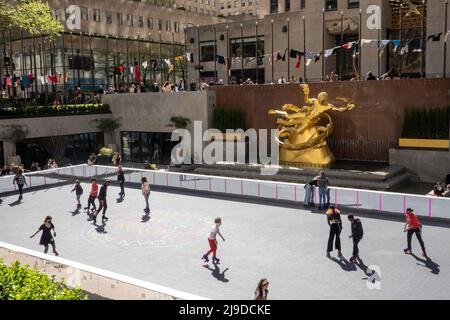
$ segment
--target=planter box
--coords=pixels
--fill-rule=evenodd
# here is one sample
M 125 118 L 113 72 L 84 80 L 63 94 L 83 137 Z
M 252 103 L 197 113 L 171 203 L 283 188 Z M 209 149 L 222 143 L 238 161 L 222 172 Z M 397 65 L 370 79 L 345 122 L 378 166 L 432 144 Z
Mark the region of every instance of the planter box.
M 408 148 L 414 148 L 435 149 L 449 149 L 449 140 L 429 139 L 416 139 L 400 138 L 399 141 L 399 147 Z

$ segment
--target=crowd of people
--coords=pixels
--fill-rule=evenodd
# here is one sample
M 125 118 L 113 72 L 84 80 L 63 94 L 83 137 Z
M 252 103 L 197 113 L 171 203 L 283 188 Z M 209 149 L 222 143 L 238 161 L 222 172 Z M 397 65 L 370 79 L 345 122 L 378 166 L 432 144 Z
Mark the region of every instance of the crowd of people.
M 438 181 L 435 185 L 432 192 L 432 195 L 438 197 L 450 197 L 450 174 L 448 175 L 447 175 L 444 181 Z

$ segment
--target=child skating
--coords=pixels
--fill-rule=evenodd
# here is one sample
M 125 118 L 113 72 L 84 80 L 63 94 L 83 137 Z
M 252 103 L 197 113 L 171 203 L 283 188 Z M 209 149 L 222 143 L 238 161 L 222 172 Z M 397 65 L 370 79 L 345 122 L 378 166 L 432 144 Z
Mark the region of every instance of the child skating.
M 221 260 L 216 257 L 217 245 L 217 240 L 216 238 L 218 234 L 221 237 L 224 242 L 226 240 L 225 239 L 220 232 L 219 226 L 220 228 L 221 224 L 221 218 L 219 217 L 215 219 L 215 223 L 212 227 L 209 235 L 208 240 L 210 248 L 208 252 L 203 255 L 202 259 L 207 263 L 209 262 L 209 258 L 208 257 L 210 253 L 213 253 L 213 263 L 215 264 L 219 264 Z
M 77 210 L 80 210 L 82 206 L 80 200 L 80 198 L 83 193 L 83 189 L 80 184 L 80 181 L 78 180 L 77 179 L 74 187 L 71 191 L 71 192 L 75 191 L 77 203 Z
M 97 197 L 99 188 L 98 186 L 97 181 L 94 177 L 92 180 L 91 178 L 91 189 L 88 200 L 88 204 L 87 207 L 84 208 L 87 212 L 88 215 L 92 215 L 96 210 L 95 200 Z M 92 212 L 90 212 L 90 207 L 92 203 Z

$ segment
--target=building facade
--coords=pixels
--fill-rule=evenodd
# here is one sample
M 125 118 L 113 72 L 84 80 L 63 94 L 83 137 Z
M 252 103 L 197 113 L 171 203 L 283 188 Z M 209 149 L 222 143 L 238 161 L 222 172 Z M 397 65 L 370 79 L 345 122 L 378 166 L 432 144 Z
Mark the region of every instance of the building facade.
M 448 55 L 444 54 L 446 42 L 445 4 L 437 0 L 428 0 L 422 5 L 409 7 L 397 1 L 381 0 L 361 0 L 357 1 L 343 0 L 305 0 L 293 2 L 287 11 L 285 1 L 278 1 L 271 3 L 278 9 L 261 13 L 264 17 L 251 20 L 222 23 L 198 28 L 194 27 L 187 29 L 187 50 L 194 53 L 194 62 L 188 65 L 189 77 L 195 79 L 203 78 L 208 81 L 216 81 L 221 79 L 226 83 L 238 83 L 249 78 L 254 82 L 265 83 L 275 82 L 283 76 L 286 79 L 294 77 L 309 81 L 321 81 L 333 72 L 341 79 L 364 78 L 370 70 L 376 77 L 388 73 L 390 77 L 399 77 L 442 76 L 444 64 L 450 64 Z M 379 29 L 373 27 L 374 6 L 381 9 Z M 441 33 L 440 41 L 430 40 L 430 36 Z M 293 56 L 289 57 L 293 49 Z
M 105 0 L 52 0 L 48 2 L 55 18 L 63 24 L 65 31 L 61 36 L 53 40 L 46 37 L 31 37 L 23 32 L 15 30 L 7 31 L 0 35 L 1 56 L 12 57 L 11 65 L 7 66 L 2 64 L 0 74 L 18 78 L 30 75 L 35 81 L 26 85 L 20 93 L 20 97 L 31 97 L 37 93 L 63 91 L 79 86 L 85 90 L 105 89 L 110 86 L 127 86 L 133 83 L 143 82 L 147 85 L 156 81 L 160 86 L 165 80 L 178 81 L 185 77 L 185 62 L 183 58 L 175 59 L 177 57 L 185 57 L 185 36 L 184 29 L 190 26 L 214 24 L 226 20 L 218 17 L 189 12 L 183 9 L 157 5 L 148 2 L 121 0 L 117 1 Z M 74 27 L 68 9 L 72 4 L 80 7 L 80 25 Z M 56 76 L 58 81 L 50 81 L 48 76 Z M 5 94 L 10 96 L 11 92 Z

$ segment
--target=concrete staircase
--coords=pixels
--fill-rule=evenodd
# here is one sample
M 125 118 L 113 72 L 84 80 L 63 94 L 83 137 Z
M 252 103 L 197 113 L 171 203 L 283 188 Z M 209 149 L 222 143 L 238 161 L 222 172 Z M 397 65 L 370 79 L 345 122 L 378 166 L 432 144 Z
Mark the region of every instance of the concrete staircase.
M 387 166 L 379 170 L 373 171 L 338 169 L 324 169 L 327 175 L 331 186 L 388 191 L 392 191 L 408 183 L 410 179 L 410 175 L 402 166 Z M 186 171 L 192 171 L 199 174 L 254 179 L 300 183 L 307 183 L 314 177 L 318 175 L 321 169 L 309 168 L 281 167 L 276 175 L 261 175 L 259 170 L 263 167 L 258 165 L 232 164 L 228 163 L 224 164 L 204 165 L 196 168 L 187 169 Z

